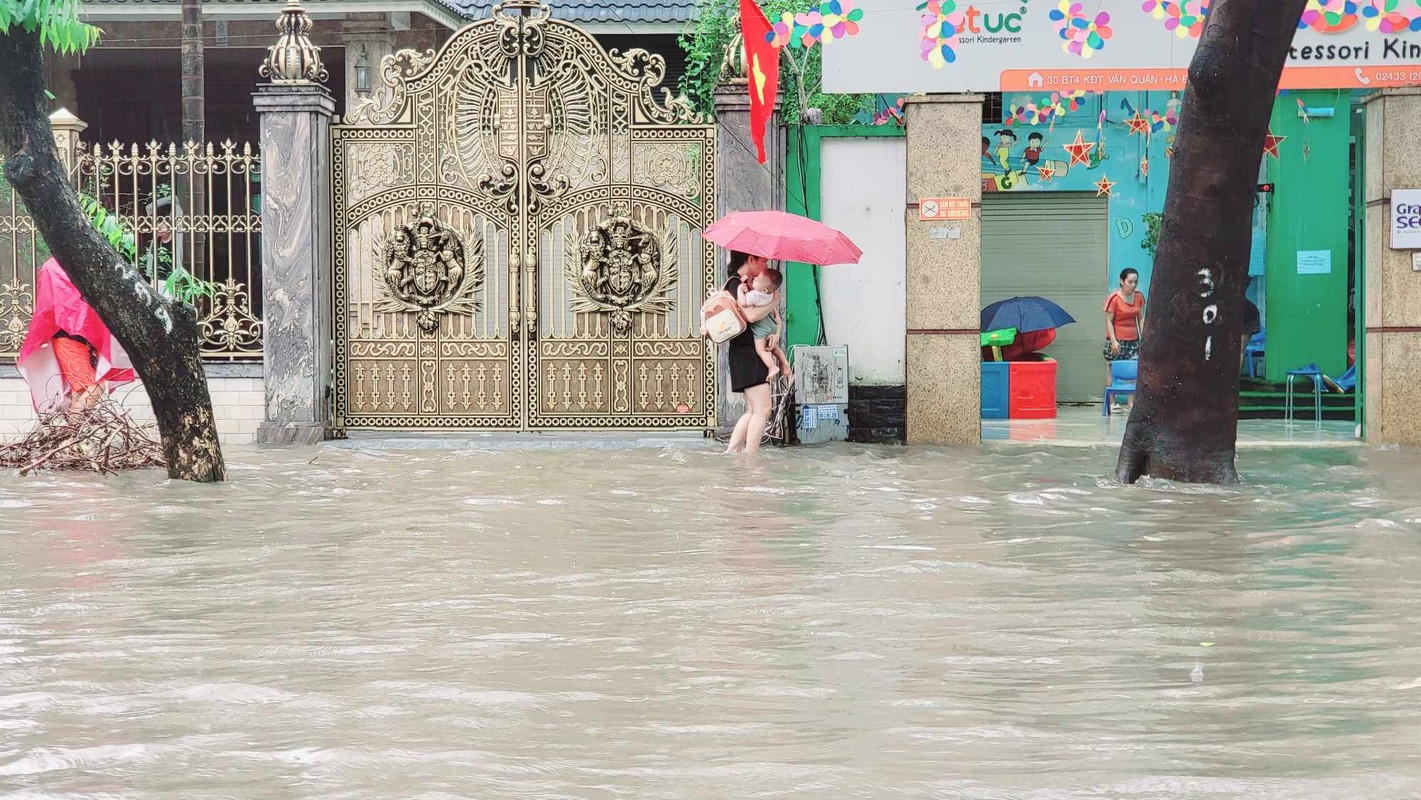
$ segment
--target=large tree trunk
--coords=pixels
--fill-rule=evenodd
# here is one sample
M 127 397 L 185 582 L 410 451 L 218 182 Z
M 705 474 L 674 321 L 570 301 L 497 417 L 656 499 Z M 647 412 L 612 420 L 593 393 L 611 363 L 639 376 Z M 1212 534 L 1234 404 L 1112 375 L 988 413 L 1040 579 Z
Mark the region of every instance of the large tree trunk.
M 1162 228 L 1151 283 L 1150 307 L 1142 347 L 1138 391 L 1118 461 L 1117 478 L 1132 483 L 1143 475 L 1195 483 L 1235 483 L 1235 446 L 1238 418 L 1239 354 L 1257 178 L 1277 87 L 1306 0 L 1214 0 L 1192 65 L 1172 160 Z
M 225 471 L 199 351 L 196 320 L 191 307 L 165 299 L 116 253 L 88 222 L 59 160 L 46 112 L 43 57 L 39 36 L 15 26 L 0 36 L 0 125 L 0 143 L 6 154 L 5 175 L 27 205 L 52 253 L 131 358 L 152 402 L 171 477 L 203 482 L 225 480 Z

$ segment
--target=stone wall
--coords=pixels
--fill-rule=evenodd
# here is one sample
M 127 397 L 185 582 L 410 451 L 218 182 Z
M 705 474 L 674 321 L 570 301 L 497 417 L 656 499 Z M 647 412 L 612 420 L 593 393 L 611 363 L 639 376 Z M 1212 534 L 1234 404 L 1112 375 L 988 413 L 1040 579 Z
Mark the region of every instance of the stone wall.
M 206 367 L 220 440 L 225 445 L 252 445 L 266 410 L 261 365 L 225 365 L 213 364 Z M 36 419 L 28 389 L 12 366 L 0 366 L 0 441 L 12 441 L 32 429 Z M 140 382 L 121 387 L 115 395 L 138 421 L 151 422 L 154 414 Z
M 902 444 L 905 440 L 907 396 L 906 385 L 850 385 L 849 390 L 848 414 L 849 418 L 849 441 L 860 443 L 885 444 Z

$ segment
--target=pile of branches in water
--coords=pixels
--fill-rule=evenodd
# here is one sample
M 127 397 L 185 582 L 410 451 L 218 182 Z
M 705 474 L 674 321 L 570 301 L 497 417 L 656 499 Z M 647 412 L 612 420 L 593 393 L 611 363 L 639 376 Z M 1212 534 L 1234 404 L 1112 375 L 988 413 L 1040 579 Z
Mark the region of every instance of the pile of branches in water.
M 37 427 L 21 441 L 0 446 L 0 468 L 17 468 L 23 476 L 42 469 L 58 471 L 92 471 L 106 474 L 122 471 L 166 466 L 155 428 L 136 423 L 121 404 L 107 397 L 88 409 L 77 411 L 65 408 L 42 413 Z

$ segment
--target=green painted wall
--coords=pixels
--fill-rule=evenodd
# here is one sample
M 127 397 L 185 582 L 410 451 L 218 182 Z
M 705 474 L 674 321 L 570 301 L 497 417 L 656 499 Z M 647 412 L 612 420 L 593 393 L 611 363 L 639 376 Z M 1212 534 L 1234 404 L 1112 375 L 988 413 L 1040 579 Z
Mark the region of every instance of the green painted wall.
M 820 218 L 820 170 L 821 132 L 820 127 L 790 126 L 787 131 L 786 210 L 816 220 Z M 794 345 L 818 345 L 822 326 L 816 267 L 804 264 L 790 263 L 785 265 L 786 294 L 785 351 Z
M 1289 370 L 1314 362 L 1327 374 L 1336 377 L 1346 370 L 1348 269 L 1349 263 L 1348 232 L 1351 215 L 1349 159 L 1352 121 L 1350 93 L 1330 91 L 1289 92 L 1276 103 L 1271 123 L 1273 134 L 1287 138 L 1279 145 L 1279 158 L 1266 158 L 1268 180 L 1276 185 L 1268 215 L 1265 326 L 1267 333 L 1267 380 L 1281 383 Z M 1327 253 L 1331 271 L 1321 274 L 1299 274 L 1301 253 Z M 1298 99 L 1311 109 L 1332 108 L 1332 118 L 1311 117 L 1305 121 L 1299 114 Z M 1309 269 L 1317 269 L 1317 258 L 1308 259 Z
M 1353 263 L 1355 278 L 1355 323 L 1353 334 L 1356 345 L 1355 352 L 1355 365 L 1365 365 L 1367 285 L 1366 287 L 1366 235 L 1365 180 L 1366 172 L 1365 155 L 1367 151 L 1365 134 L 1366 118 L 1360 106 L 1358 93 L 1354 91 L 1354 100 L 1350 116 L 1357 160 L 1353 170 Z M 1359 368 L 1357 373 L 1358 383 L 1354 392 L 1355 404 L 1355 418 L 1359 427 L 1359 437 L 1366 439 L 1367 424 L 1365 416 L 1365 391 L 1364 370 Z

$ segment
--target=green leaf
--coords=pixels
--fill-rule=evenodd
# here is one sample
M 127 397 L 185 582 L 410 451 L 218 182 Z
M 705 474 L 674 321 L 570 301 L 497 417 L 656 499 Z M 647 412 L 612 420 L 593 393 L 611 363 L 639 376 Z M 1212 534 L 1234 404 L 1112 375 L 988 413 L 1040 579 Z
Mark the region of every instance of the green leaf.
M 18 26 L 28 33 L 37 33 L 41 44 L 61 53 L 82 52 L 98 42 L 99 30 L 81 20 L 82 0 L 0 0 L 0 33 L 8 32 L 12 27 Z
M 678 87 L 697 110 L 707 114 L 714 114 L 713 93 L 720 79 L 725 50 L 739 32 L 738 0 L 697 0 L 694 20 L 677 39 L 686 57 L 686 68 Z M 802 117 L 799 84 L 803 85 L 808 105 L 822 109 L 824 124 L 850 124 L 861 108 L 873 102 L 871 95 L 827 95 L 822 93 L 822 47 L 815 46 L 805 51 L 797 59 L 786 53 L 791 64 L 782 69 L 780 94 L 784 119 L 794 121 Z M 806 12 L 814 0 L 766 0 L 760 5 L 772 23 L 785 12 Z

